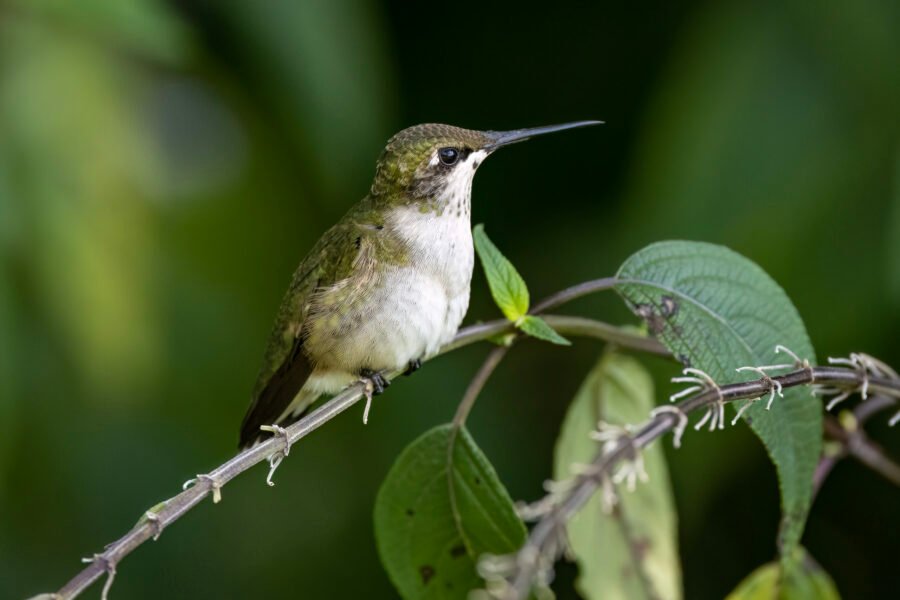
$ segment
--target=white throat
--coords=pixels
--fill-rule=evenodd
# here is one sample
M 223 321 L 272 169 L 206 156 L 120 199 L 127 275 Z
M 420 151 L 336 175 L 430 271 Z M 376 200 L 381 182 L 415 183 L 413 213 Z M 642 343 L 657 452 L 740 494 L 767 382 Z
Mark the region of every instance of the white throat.
M 471 210 L 471 191 L 474 174 L 487 155 L 485 150 L 472 151 L 465 159 L 459 162 L 448 175 L 442 188 L 440 195 L 436 198 L 439 209 L 446 214 L 448 210 L 450 215 L 469 219 Z M 438 158 L 436 154 L 432 161 L 435 165 Z

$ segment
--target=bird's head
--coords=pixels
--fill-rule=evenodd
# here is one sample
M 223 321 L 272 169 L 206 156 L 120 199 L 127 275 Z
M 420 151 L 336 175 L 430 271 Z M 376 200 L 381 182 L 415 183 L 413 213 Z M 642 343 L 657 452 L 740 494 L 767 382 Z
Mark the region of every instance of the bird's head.
M 449 201 L 462 195 L 468 197 L 474 173 L 486 157 L 499 148 L 543 134 L 603 123 L 599 121 L 580 121 L 565 124 L 507 131 L 478 131 L 440 124 L 423 124 L 407 128 L 394 135 L 388 142 L 377 164 L 375 179 L 371 190 L 373 195 L 409 202 L 424 201 L 434 202 Z

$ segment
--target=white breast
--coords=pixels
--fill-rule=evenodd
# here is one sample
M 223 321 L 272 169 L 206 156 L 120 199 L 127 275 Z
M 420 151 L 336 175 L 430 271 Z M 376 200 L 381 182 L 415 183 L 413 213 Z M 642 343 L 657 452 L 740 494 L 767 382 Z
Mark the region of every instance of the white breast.
M 391 270 L 388 280 L 391 299 L 383 304 L 392 307 L 393 313 L 388 320 L 397 321 L 398 330 L 392 335 L 398 340 L 395 347 L 409 354 L 408 360 L 432 355 L 454 336 L 467 311 L 474 260 L 470 215 L 472 181 L 475 171 L 487 154 L 483 151 L 475 151 L 455 167 L 434 210 L 413 205 L 395 208 L 387 216 L 386 228 L 402 239 L 409 250 L 409 264 Z
M 416 340 L 409 340 L 424 356 L 431 355 L 454 335 L 467 310 L 474 259 L 470 220 L 467 207 L 458 213 L 450 206 L 441 215 L 431 212 L 424 213 L 413 207 L 397 208 L 387 220 L 406 242 L 410 251 L 408 265 L 394 269 L 391 274 L 391 285 L 396 291 L 399 314 L 406 322 L 405 327 Z

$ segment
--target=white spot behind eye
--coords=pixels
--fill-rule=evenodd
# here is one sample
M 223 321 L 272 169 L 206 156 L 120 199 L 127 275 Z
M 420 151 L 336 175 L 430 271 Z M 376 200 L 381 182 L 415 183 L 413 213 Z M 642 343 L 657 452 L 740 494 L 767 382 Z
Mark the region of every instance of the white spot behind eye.
M 473 161 L 480 164 L 487 155 L 487 152 L 483 150 L 473 151 L 469 156 L 468 161 L 471 162 Z

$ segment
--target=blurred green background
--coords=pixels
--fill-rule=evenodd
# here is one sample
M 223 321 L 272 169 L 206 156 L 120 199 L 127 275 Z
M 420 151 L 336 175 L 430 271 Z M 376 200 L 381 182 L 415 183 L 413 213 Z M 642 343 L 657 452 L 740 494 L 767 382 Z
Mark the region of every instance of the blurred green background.
M 893 0 L 708 2 L 453 4 L 344 0 L 192 2 L 141 0 L 7 0 L 0 3 L 0 598 L 15 598 L 57 588 L 80 568 L 79 561 L 123 533 L 154 503 L 179 491 L 181 482 L 230 457 L 275 310 L 295 265 L 321 232 L 367 191 L 375 160 L 387 136 L 412 123 L 435 121 L 482 129 L 505 129 L 590 118 L 606 120 L 604 128 L 555 135 L 499 152 L 476 177 L 473 216 L 519 268 L 537 298 L 579 281 L 612 274 L 627 255 L 654 240 L 683 238 L 724 243 L 756 261 L 784 286 L 804 317 L 820 358 L 862 350 L 900 366 L 900 5 Z M 220 505 L 207 502 L 124 562 L 113 589 L 114 598 L 395 597 L 376 555 L 370 516 L 376 491 L 398 451 L 426 428 L 448 420 L 487 347 L 477 346 L 440 358 L 377 400 L 367 428 L 356 408 L 296 446 L 269 489 L 261 466 L 227 486 Z M 687 598 L 720 598 L 751 570 L 772 558 L 779 510 L 775 475 L 759 444 L 742 424 L 723 433 L 687 435 L 684 449 L 669 455 L 680 520 L 680 542 Z M 553 442 L 566 406 L 602 347 L 581 340 L 571 350 L 532 342 L 518 346 L 486 389 L 470 420 L 471 430 L 516 498 L 535 499 L 551 471 Z M 900 589 L 897 489 L 849 461 L 836 468 L 813 508 L 804 542 L 848 598 L 878 598 Z M 620 322 L 633 320 L 613 295 L 581 301 L 565 311 Z M 497 317 L 479 270 L 467 322 Z M 899 437 L 878 418 L 871 433 L 898 457 Z M 561 598 L 572 598 L 573 567 L 560 565 L 557 586 Z M 655 362 L 662 401 L 675 366 Z

